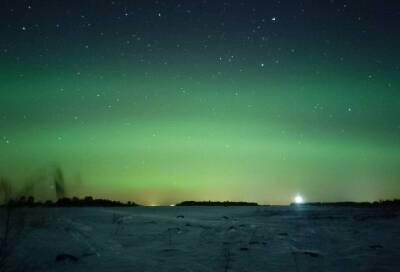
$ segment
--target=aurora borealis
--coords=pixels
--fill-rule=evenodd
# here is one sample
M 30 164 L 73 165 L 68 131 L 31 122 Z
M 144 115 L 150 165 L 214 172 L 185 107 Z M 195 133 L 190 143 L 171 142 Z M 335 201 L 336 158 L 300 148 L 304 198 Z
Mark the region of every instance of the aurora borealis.
M 0 5 L 0 70 L 0 173 L 11 178 L 15 182 L 60 164 L 67 175 L 69 195 L 90 195 L 121 200 L 133 200 L 146 204 L 168 204 L 184 200 L 212 200 L 253 201 L 276 204 L 288 203 L 298 192 L 310 201 L 367 201 L 400 197 L 400 4 L 395 1 L 202 1 L 3 1 Z

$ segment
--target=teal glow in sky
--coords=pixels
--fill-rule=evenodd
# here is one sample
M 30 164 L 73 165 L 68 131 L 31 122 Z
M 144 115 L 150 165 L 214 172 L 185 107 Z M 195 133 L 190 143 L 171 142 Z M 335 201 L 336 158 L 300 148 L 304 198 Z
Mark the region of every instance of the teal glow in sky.
M 400 13 L 399 4 L 373 1 L 296 1 L 220 1 L 166 1 L 149 2 L 101 1 L 97 4 L 82 3 L 29 1 L 29 3 L 6 3 L 1 6 L 0 83 L 0 173 L 13 179 L 18 187 L 22 179 L 49 172 L 55 164 L 63 167 L 68 179 L 68 195 L 89 195 L 150 204 L 167 204 L 185 200 L 236 200 L 278 204 L 290 202 L 298 192 L 309 201 L 363 201 L 400 197 L 400 93 L 399 36 Z M 37 186 L 36 193 L 51 196 L 50 182 L 44 181 Z

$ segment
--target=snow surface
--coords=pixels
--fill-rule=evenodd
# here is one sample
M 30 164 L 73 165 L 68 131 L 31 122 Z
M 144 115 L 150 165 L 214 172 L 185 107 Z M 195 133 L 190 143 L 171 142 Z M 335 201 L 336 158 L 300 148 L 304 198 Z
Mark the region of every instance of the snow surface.
M 398 211 L 367 208 L 337 208 L 292 206 L 262 206 L 258 207 L 150 207 L 94 208 L 37 208 L 27 209 L 31 216 L 14 253 L 19 265 L 28 267 L 32 271 L 202 271 L 297 271 L 400 271 L 400 217 Z M 68 254 L 78 257 L 79 261 L 67 260 L 57 262 L 55 257 L 60 254 Z

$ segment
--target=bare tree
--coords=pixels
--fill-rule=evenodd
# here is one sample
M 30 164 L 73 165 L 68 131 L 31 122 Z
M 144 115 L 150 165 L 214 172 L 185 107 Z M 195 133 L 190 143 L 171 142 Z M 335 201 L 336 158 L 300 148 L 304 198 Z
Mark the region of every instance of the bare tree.
M 57 199 L 59 199 L 64 198 L 66 194 L 65 189 L 65 185 L 64 176 L 61 168 L 60 167 L 56 167 L 54 174 L 54 183 Z

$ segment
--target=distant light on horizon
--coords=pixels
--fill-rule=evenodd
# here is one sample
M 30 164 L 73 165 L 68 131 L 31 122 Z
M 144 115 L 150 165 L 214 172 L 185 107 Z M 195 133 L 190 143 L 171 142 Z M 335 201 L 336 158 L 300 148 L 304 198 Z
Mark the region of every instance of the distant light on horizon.
M 304 200 L 302 196 L 298 194 L 298 196 L 297 194 L 294 198 L 294 203 L 299 204 L 305 203 L 304 202 Z

